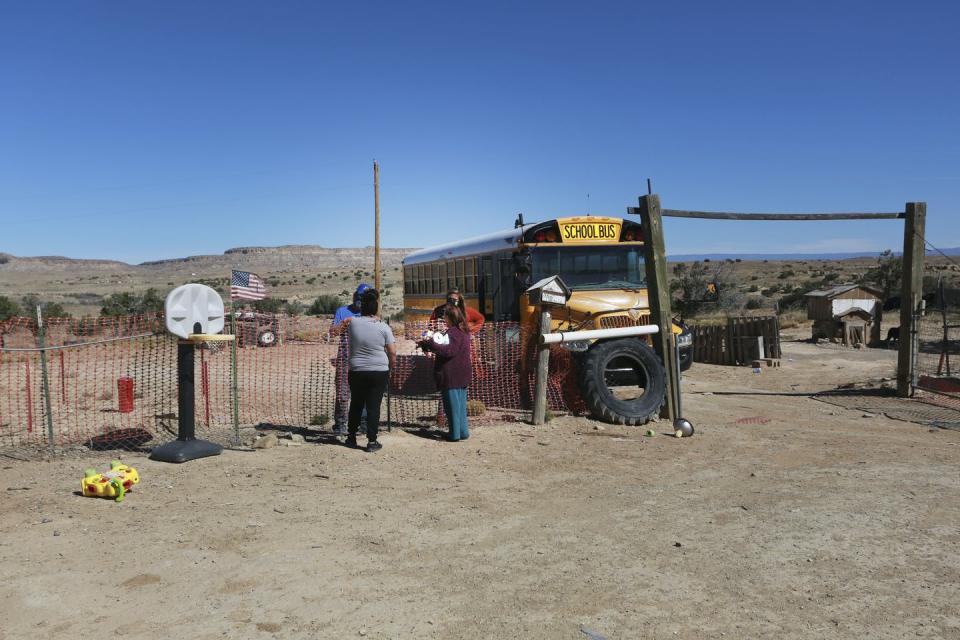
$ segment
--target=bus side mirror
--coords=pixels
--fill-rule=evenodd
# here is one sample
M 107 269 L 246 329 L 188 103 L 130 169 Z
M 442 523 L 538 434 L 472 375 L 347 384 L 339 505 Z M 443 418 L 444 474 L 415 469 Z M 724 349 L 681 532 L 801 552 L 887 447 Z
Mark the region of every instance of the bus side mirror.
M 521 253 L 513 256 L 513 263 L 515 272 L 519 274 L 522 273 L 530 273 L 532 269 L 532 257 L 528 254 Z

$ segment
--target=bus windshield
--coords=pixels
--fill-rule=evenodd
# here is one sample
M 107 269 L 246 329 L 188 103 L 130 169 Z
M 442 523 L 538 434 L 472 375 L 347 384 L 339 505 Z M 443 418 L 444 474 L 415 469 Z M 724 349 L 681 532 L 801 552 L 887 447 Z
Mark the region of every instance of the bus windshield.
M 573 290 L 637 289 L 646 287 L 644 261 L 641 247 L 634 245 L 613 245 L 611 246 L 578 246 L 536 247 L 532 252 L 532 262 L 533 278 L 535 282 L 546 277 L 557 275 Z

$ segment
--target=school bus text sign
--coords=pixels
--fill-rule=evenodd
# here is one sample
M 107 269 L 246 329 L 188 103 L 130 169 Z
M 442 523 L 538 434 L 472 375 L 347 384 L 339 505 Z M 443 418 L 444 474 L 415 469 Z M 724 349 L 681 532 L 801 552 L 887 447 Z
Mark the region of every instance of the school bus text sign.
M 617 222 L 590 222 L 577 221 L 573 222 L 559 222 L 560 237 L 562 242 L 571 244 L 582 243 L 615 243 L 619 241 L 621 229 L 621 224 Z

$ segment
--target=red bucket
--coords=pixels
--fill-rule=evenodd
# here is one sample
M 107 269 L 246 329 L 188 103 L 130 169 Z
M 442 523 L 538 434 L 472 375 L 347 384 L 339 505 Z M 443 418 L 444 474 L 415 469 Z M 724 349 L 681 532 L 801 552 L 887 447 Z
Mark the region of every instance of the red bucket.
M 122 377 L 117 380 L 119 407 L 120 413 L 129 413 L 134 411 L 134 379 L 130 377 Z

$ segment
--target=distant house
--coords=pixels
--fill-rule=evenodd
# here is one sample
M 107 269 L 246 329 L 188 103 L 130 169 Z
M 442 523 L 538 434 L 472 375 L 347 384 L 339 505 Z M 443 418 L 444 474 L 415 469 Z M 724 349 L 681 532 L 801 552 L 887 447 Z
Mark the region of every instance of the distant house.
M 881 303 L 882 291 L 869 286 L 852 284 L 845 284 L 822 290 L 806 293 L 808 315 L 808 319 L 813 320 L 812 337 L 838 340 L 848 345 L 867 342 L 871 326 L 875 322 Z

